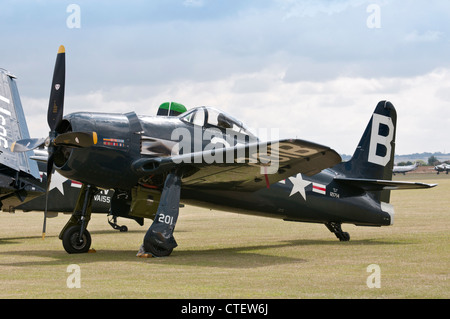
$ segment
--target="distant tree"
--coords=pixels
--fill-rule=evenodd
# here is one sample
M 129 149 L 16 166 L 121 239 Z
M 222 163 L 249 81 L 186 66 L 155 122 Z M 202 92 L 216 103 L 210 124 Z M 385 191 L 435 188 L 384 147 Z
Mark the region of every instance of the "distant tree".
M 422 160 L 418 160 L 415 162 L 419 165 L 417 166 L 425 166 L 428 164 L 424 161 Z
M 428 160 L 428 164 L 432 166 L 434 166 L 438 164 L 439 164 L 439 163 L 438 159 L 434 156 L 433 155 L 429 157 Z

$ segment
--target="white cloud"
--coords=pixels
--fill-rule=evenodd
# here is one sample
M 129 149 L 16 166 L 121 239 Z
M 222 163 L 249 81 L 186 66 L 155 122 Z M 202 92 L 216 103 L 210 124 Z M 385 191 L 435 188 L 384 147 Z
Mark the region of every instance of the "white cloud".
M 333 15 L 344 11 L 351 7 L 357 7 L 367 3 L 367 0 L 339 0 L 325 1 L 309 0 L 305 1 L 285 0 L 278 0 L 281 6 L 285 13 L 283 19 L 287 19 L 301 17 L 314 17 L 320 14 Z
M 405 36 L 405 40 L 406 42 L 417 43 L 421 43 L 434 42 L 438 41 L 442 38 L 443 34 L 442 32 L 438 31 L 431 31 L 431 30 L 421 33 L 420 33 L 416 30 Z
M 399 111 L 398 151 L 402 153 L 450 149 L 445 140 L 432 138 L 448 127 L 448 97 L 449 43 L 447 39 L 449 2 L 432 0 L 428 3 L 376 0 L 368 2 L 364 0 L 300 1 L 289 0 L 267 1 L 239 1 L 176 0 L 160 2 L 147 2 L 141 7 L 135 2 L 125 5 L 118 3 L 106 6 L 106 2 L 79 2 L 82 9 L 82 28 L 76 31 L 67 29 L 65 5 L 27 6 L 15 6 L 16 20 L 0 19 L 0 23 L 6 31 L 4 41 L 11 48 L 3 53 L 1 63 L 19 76 L 18 83 L 31 132 L 42 126 L 43 134 L 47 134 L 46 109 L 55 51 L 61 38 L 66 40 L 67 60 L 66 113 L 82 110 L 105 112 L 125 112 L 133 110 L 141 114 L 155 114 L 159 104 L 166 101 L 178 101 L 188 106 L 211 105 L 224 109 L 253 127 L 279 127 L 283 136 L 303 138 L 335 147 L 340 152 L 352 152 L 377 102 L 383 99 L 390 99 Z M 382 27 L 376 30 L 367 28 L 366 21 L 369 14 L 365 9 L 371 2 L 381 6 Z M 60 19 L 62 27 L 55 26 L 54 15 Z
M 202 105 L 213 106 L 229 113 L 256 131 L 262 128 L 278 128 L 281 138 L 299 138 L 330 146 L 340 153 L 352 154 L 366 126 L 377 103 L 382 100 L 390 100 L 398 111 L 397 154 L 403 154 L 428 151 L 442 151 L 450 149 L 447 138 L 442 139 L 450 124 L 450 109 L 446 98 L 450 85 L 450 69 L 439 69 L 424 75 L 409 78 L 391 77 L 378 78 L 342 77 L 322 82 L 301 81 L 292 83 L 282 81 L 284 70 L 269 68 L 259 72 L 233 75 L 223 79 L 205 82 L 179 81 L 167 85 L 151 86 L 124 86 L 105 91 L 101 90 L 85 94 L 67 95 L 66 100 L 65 113 L 80 111 L 111 112 L 124 113 L 132 110 L 139 114 L 155 115 L 160 104 L 167 101 L 177 101 L 189 108 Z M 22 100 L 32 136 L 46 136 L 48 129 L 46 125 L 46 109 L 47 101 L 24 98 Z
M 205 5 L 204 0 L 184 0 L 183 3 L 184 6 L 191 7 L 201 7 Z

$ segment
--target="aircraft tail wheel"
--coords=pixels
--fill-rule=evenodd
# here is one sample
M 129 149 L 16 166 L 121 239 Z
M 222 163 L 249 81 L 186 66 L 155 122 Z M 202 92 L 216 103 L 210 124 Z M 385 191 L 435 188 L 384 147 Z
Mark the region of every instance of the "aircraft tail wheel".
M 329 223 L 325 223 L 325 225 L 331 232 L 335 234 L 335 235 L 339 240 L 344 242 L 349 241 L 350 241 L 350 234 L 347 232 L 343 232 L 341 227 L 341 223 L 333 222 L 327 222 Z
M 84 230 L 81 242 L 79 237 L 80 233 L 80 229 L 81 229 L 79 225 L 75 225 L 68 228 L 64 233 L 62 240 L 63 246 L 67 253 L 71 254 L 82 253 L 87 253 L 91 245 L 91 238 L 90 233 L 86 230 Z
M 341 241 L 350 241 L 350 234 L 347 232 L 343 232 L 339 234 L 338 239 Z

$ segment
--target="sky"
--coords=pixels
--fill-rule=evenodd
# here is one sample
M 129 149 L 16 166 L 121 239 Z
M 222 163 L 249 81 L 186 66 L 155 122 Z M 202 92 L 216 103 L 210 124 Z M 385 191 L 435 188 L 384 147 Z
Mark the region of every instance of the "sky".
M 179 102 L 190 108 L 203 105 L 216 107 L 239 119 L 256 133 L 275 128 L 280 138 L 298 138 L 329 146 L 341 154 L 352 155 L 379 100 L 390 100 L 398 112 L 396 146 L 396 155 L 427 152 L 450 152 L 450 1 L 396 0 L 185 0 L 71 1 L 51 0 L 46 1 L 0 0 L 0 25 L 2 44 L 0 48 L 0 66 L 16 75 L 22 102 L 32 138 L 48 136 L 46 116 L 54 64 L 59 44 L 66 47 L 66 81 L 65 114 L 81 111 L 126 113 L 133 110 L 138 114 L 155 115 L 160 104 L 167 101 Z

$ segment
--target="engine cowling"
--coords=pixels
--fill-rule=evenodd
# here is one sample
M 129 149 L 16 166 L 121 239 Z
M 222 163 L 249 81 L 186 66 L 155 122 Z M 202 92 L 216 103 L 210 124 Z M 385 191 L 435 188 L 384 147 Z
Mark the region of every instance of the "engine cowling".
M 97 132 L 97 144 L 87 148 L 76 148 L 56 145 L 54 153 L 54 161 L 55 167 L 62 176 L 85 183 L 107 188 L 130 188 L 138 182 L 131 170 L 131 163 L 140 153 L 140 135 L 135 133 L 140 132 L 140 123 L 135 113 L 122 114 L 100 113 L 80 112 L 67 115 L 60 123 L 56 129 L 57 134 L 72 132 Z

